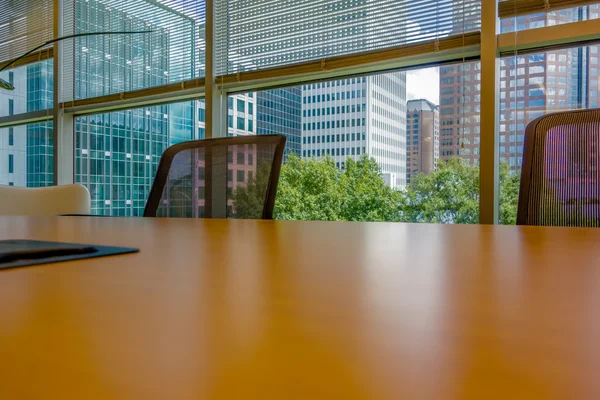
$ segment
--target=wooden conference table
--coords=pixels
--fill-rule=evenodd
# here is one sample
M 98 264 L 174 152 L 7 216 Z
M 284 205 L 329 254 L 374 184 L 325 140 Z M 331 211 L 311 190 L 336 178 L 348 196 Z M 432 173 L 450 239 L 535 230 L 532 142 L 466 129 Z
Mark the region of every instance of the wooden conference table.
M 142 250 L 136 254 L 0 271 L 0 399 L 520 399 L 544 398 L 585 399 L 600 398 L 600 230 L 554 228 L 298 222 L 84 218 L 12 218 L 0 218 L 0 239 L 15 238 L 86 242 L 95 244 L 137 246 Z

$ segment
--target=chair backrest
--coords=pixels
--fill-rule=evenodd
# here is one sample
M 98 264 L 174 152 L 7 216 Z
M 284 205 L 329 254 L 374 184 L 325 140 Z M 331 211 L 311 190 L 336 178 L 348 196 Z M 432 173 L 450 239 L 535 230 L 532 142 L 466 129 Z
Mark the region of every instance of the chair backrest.
M 573 226 L 600 227 L 600 109 L 586 110 L 562 112 L 543 116 L 531 122 L 526 128 L 517 219 L 517 225 Z
M 144 217 L 209 218 L 231 218 L 272 219 L 276 193 L 286 139 L 283 135 L 254 135 L 191 141 L 185 142 L 169 147 L 161 158 L 144 213 Z
M 90 214 L 90 193 L 86 187 L 78 184 L 67 185 L 32 188 L 17 187 L 0 185 L 0 215 L 48 216 L 63 214 Z

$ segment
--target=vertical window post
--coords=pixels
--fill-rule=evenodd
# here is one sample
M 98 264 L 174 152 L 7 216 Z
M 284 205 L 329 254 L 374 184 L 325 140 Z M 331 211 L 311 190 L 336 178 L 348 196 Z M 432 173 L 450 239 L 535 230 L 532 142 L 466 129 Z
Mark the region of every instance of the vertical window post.
M 479 221 L 483 224 L 494 224 L 498 222 L 499 208 L 499 149 L 497 132 L 498 116 L 499 62 L 497 48 L 497 28 L 498 22 L 497 1 L 482 1 L 481 8 L 481 72 L 480 135 L 480 210 Z
M 75 157 L 74 138 L 74 119 L 72 114 L 67 114 L 61 109 L 60 104 L 63 98 L 62 93 L 64 76 L 62 66 L 62 61 L 66 59 L 64 47 L 61 42 L 54 43 L 54 55 L 53 66 L 54 82 L 53 105 L 53 143 L 54 185 L 72 184 L 74 181 L 74 161 Z M 62 12 L 66 5 L 67 0 L 54 0 L 54 5 L 53 9 L 54 15 L 54 38 L 66 35 L 71 34 L 74 21 L 66 21 L 61 18 Z M 69 49 L 74 50 L 74 46 L 71 45 Z M 65 75 L 72 76 L 72 73 Z M 65 15 L 71 15 L 70 12 Z

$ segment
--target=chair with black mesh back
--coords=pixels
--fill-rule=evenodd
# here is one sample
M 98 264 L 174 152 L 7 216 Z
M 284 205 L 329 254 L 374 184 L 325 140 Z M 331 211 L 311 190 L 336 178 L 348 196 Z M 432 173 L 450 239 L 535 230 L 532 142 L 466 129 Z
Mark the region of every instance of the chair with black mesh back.
M 157 172 L 144 212 L 144 217 L 203 218 L 227 218 L 272 219 L 278 182 L 286 139 L 284 135 L 257 135 L 210 139 L 185 142 L 169 147 L 164 153 L 160 161 Z
M 517 220 L 517 225 L 569 226 L 600 227 L 600 109 L 562 112 L 546 115 L 531 122 L 526 129 Z

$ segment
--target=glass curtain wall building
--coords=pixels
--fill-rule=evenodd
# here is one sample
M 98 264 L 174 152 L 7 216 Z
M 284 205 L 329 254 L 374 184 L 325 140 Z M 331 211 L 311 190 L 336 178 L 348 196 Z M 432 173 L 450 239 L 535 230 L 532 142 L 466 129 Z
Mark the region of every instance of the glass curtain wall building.
M 285 135 L 287 139 L 284 154 L 284 162 L 291 152 L 301 156 L 302 124 L 302 89 L 299 87 L 291 87 L 258 92 L 255 93 L 256 98 L 257 118 L 256 122 L 257 128 L 257 134 L 261 135 L 270 134 L 281 134 Z
M 76 181 L 88 187 L 92 198 L 92 213 L 102 215 L 141 216 L 162 153 L 168 146 L 181 141 L 193 139 L 196 131 L 195 109 L 191 101 L 181 104 L 157 106 L 75 118 L 75 157 Z M 134 90 L 168 83 L 170 70 L 169 31 L 147 19 L 140 19 L 133 14 L 94 0 L 76 2 L 76 32 L 91 32 L 106 29 L 107 20 L 114 27 L 126 27 L 131 30 L 151 30 L 153 34 L 111 38 L 93 37 L 79 41 L 75 53 L 75 84 L 76 98 L 88 98 L 112 93 L 115 89 L 127 87 Z M 193 20 L 180 16 L 180 24 L 189 24 L 190 41 L 194 40 Z M 162 12 L 169 12 L 163 7 Z

